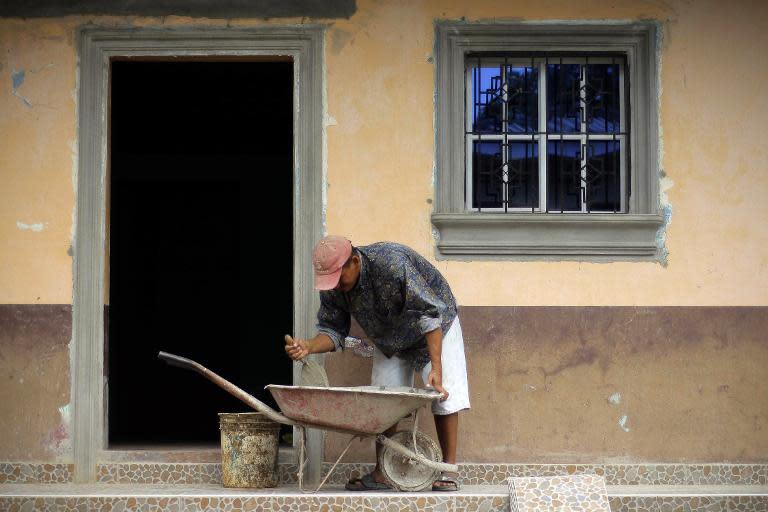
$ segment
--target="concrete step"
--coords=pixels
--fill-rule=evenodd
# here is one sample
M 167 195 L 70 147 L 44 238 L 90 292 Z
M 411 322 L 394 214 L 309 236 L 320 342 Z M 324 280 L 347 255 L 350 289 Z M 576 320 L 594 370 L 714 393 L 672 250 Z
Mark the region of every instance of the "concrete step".
M 425 492 L 415 493 L 382 492 L 370 493 L 353 493 L 334 485 L 314 494 L 303 493 L 294 485 L 262 490 L 244 489 L 226 489 L 217 484 L 198 485 L 77 484 L 4 484 L 0 486 L 0 512 L 61 512 L 84 511 L 125 512 L 182 512 L 217 511 L 236 512 L 261 510 L 279 512 L 298 510 L 357 511 L 408 511 L 447 512 L 454 511 L 509 512 L 509 497 L 506 485 L 466 485 L 460 492 L 450 493 Z M 611 510 L 615 512 L 705 511 L 709 512 L 738 510 L 768 512 L 768 485 L 629 485 L 607 487 Z

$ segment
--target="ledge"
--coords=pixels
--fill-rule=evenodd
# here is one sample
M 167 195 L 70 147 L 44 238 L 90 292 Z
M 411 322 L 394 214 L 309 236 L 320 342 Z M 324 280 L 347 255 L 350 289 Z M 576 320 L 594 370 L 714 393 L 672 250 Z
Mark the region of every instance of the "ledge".
M 437 247 L 437 259 L 479 260 L 484 259 L 531 260 L 623 261 L 659 261 L 657 233 L 664 223 L 663 215 L 653 214 L 558 214 L 440 213 L 432 215 L 432 222 L 439 232 Z

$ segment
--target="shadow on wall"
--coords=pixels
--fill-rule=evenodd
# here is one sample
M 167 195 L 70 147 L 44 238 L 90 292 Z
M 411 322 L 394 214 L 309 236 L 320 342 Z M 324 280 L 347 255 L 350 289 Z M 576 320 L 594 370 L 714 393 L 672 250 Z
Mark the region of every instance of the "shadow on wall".
M 195 17 L 226 18 L 274 18 L 278 17 L 339 18 L 350 18 L 356 11 L 356 0 L 335 0 L 331 2 L 319 2 L 315 0 L 210 0 L 191 1 L 187 0 L 81 0 L 77 1 L 57 0 L 40 0 L 33 2 L 26 0 L 4 0 L 0 5 L 0 17 L 58 17 L 72 15 L 109 15 L 166 16 L 175 15 Z

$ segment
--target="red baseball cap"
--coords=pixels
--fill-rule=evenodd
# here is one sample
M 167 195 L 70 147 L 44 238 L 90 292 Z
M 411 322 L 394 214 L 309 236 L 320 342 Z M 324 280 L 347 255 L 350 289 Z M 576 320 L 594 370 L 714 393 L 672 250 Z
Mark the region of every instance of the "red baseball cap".
M 316 243 L 313 252 L 313 265 L 315 277 L 315 289 L 320 290 L 330 290 L 335 288 L 339 281 L 343 265 L 350 257 L 352 250 L 352 245 L 350 241 L 343 237 L 334 235 L 328 235 Z

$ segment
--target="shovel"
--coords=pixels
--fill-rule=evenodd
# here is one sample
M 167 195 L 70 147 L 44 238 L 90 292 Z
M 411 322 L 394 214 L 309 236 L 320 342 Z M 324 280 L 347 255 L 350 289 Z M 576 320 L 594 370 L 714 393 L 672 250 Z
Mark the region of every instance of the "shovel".
M 325 387 L 329 387 L 329 383 L 327 375 L 323 367 L 319 365 L 316 361 L 308 360 L 306 357 L 300 360 L 302 364 L 301 379 L 301 386 Z M 289 335 L 285 335 L 285 340 L 287 344 L 292 345 L 294 344 L 293 338 Z

